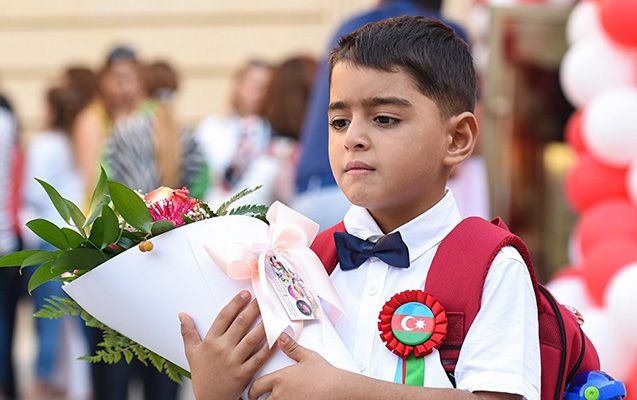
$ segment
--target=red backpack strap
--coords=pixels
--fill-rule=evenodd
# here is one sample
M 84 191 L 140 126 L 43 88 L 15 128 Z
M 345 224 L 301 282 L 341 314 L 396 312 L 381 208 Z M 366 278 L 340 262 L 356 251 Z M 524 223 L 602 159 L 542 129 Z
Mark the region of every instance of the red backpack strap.
M 329 276 L 332 273 L 338 263 L 336 247 L 334 240 L 334 232 L 346 232 L 345 227 L 343 222 L 340 222 L 332 227 L 320 233 L 319 233 L 310 247 L 317 255 L 323 264 Z
M 433 259 L 425 284 L 425 291 L 436 297 L 444 306 L 449 320 L 448 333 L 440 350 L 442 364 L 446 371 L 453 373 L 464 339 L 480 308 L 482 292 L 486 277 L 492 262 L 502 248 L 510 245 L 515 247 L 522 256 L 528 268 L 538 298 L 538 286 L 527 248 L 520 238 L 509 232 L 503 221 L 498 218 L 490 222 L 478 217 L 470 217 L 460 222 L 441 242 Z

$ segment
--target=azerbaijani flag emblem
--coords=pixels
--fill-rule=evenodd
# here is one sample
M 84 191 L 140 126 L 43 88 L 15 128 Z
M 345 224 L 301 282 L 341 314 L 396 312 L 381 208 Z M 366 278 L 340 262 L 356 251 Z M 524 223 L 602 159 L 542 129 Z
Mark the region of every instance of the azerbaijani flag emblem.
M 391 328 L 394 335 L 400 342 L 413 346 L 426 342 L 431 336 L 435 327 L 434 319 L 434 315 L 430 308 L 421 303 L 415 302 L 410 302 L 400 306 L 395 312 L 391 321 Z

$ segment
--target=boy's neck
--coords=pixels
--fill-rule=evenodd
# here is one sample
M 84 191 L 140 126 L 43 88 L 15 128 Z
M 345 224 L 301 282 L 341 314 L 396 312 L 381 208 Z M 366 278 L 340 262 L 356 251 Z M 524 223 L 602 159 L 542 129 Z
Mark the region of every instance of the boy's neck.
M 401 207 L 393 207 L 385 209 L 372 209 L 368 208 L 367 210 L 373 218 L 381 230 L 385 234 L 390 233 L 399 227 L 416 218 L 430 209 L 439 202 L 440 202 L 445 195 L 447 189 L 443 188 L 442 190 L 437 191 L 424 201 L 420 202 L 417 204 L 406 204 Z

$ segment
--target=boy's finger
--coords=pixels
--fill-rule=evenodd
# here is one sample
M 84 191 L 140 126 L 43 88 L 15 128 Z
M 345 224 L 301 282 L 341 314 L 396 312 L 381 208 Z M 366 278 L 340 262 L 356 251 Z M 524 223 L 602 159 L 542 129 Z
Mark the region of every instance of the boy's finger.
M 179 318 L 181 325 L 181 332 L 184 344 L 186 350 L 186 354 L 189 354 L 190 349 L 195 346 L 199 345 L 201 343 L 201 339 L 195 327 L 194 322 L 190 316 L 185 313 L 180 313 Z
M 269 360 L 272 355 L 276 350 L 277 346 L 278 345 L 274 344 L 271 349 L 266 341 L 262 345 L 259 350 L 252 355 L 244 364 L 247 369 L 248 373 L 252 376 Z
M 224 335 L 233 345 L 238 344 L 246 335 L 260 314 L 258 303 L 254 299 L 237 315 L 228 328 Z
M 248 396 L 248 400 L 257 400 L 261 395 L 272 392 L 275 378 L 274 379 L 274 374 L 269 374 L 262 377 L 256 380 L 253 384 L 249 391 Z
M 286 333 L 282 333 L 279 338 L 277 342 L 279 348 L 289 357 L 294 361 L 299 362 L 304 359 L 316 353 L 300 345 Z
M 244 290 L 240 292 L 225 306 L 221 310 L 215 319 L 206 336 L 219 336 L 226 332 L 228 328 L 242 309 L 247 305 L 250 300 L 251 296 L 250 292 Z
M 243 362 L 249 358 L 255 351 L 260 344 L 262 343 L 266 336 L 265 333 L 265 329 L 262 321 L 260 321 L 248 334 L 244 336 L 236 347 L 234 351 L 236 354 L 238 359 Z

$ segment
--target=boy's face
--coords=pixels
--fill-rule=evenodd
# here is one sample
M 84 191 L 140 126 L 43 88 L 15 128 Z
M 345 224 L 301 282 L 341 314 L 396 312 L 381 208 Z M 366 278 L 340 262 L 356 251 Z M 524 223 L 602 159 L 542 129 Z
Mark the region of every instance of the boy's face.
M 396 215 L 420 214 L 435 204 L 442 197 L 450 167 L 447 158 L 451 138 L 449 121 L 443 119 L 436 104 L 420 92 L 408 74 L 401 70 L 397 72 L 386 72 L 345 62 L 337 62 L 332 71 L 328 116 L 329 122 L 329 154 L 332 171 L 340 188 L 352 203 L 366 208 L 376 217 L 375 212 Z

